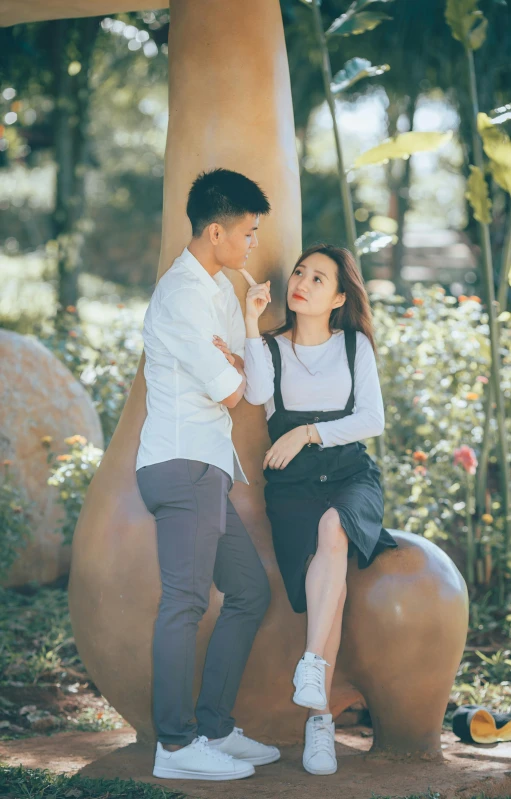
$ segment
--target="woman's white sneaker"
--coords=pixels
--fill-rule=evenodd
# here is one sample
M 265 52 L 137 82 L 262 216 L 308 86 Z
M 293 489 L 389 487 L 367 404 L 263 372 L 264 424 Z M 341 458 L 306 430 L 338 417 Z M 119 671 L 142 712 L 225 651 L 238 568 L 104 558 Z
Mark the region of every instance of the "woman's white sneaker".
M 255 770 L 253 765 L 240 759 L 236 759 L 208 745 L 208 739 L 204 736 L 200 736 L 187 746 L 175 751 L 166 750 L 158 741 L 156 752 L 153 776 L 161 778 L 174 779 L 214 780 L 215 781 L 240 779 L 253 775 Z
M 303 765 L 306 771 L 315 775 L 328 775 L 337 772 L 337 762 L 335 750 L 335 726 L 330 713 L 310 717 L 306 724 L 305 733 L 305 746 L 303 756 Z
M 293 679 L 293 683 L 296 689 L 292 701 L 301 706 L 321 710 L 327 707 L 327 700 L 325 688 L 325 666 L 329 665 L 324 659 L 310 652 L 306 652 L 300 660 L 297 665 Z
M 221 739 L 209 740 L 208 744 L 210 747 L 256 766 L 265 765 L 276 761 L 280 759 L 280 751 L 275 747 L 266 745 L 249 738 L 244 735 L 242 729 L 235 727 L 229 736 Z

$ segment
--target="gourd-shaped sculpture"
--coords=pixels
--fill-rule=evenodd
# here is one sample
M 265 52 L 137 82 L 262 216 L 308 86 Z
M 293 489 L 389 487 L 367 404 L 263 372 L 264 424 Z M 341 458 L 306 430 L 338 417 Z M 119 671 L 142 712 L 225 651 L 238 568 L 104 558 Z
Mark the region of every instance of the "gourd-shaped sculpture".
M 282 313 L 285 283 L 300 249 L 300 193 L 288 67 L 278 0 L 172 0 L 169 52 L 170 97 L 160 276 L 190 239 L 190 228 L 184 212 L 189 184 L 201 170 L 220 166 L 235 169 L 258 181 L 269 196 L 274 213 L 260 225 L 260 248 L 251 256 L 250 269 L 259 282 L 271 277 L 274 318 L 266 319 L 269 327 Z M 362 696 L 369 706 L 375 729 L 375 747 L 394 751 L 438 753 L 442 718 L 464 645 L 467 621 L 465 584 L 455 566 L 436 546 L 418 537 L 396 533 L 400 549 L 383 554 L 364 572 L 350 562 L 343 641 L 334 683 L 333 708 L 335 714 Z M 104 695 L 136 729 L 141 739 L 151 739 L 151 643 L 160 590 L 154 522 L 142 503 L 135 480 L 135 459 L 145 412 L 145 386 L 141 365 L 116 431 L 88 493 L 74 537 L 69 603 L 78 648 L 88 671 Z M 290 743 L 302 739 L 305 712 L 291 703 L 293 669 L 304 648 L 305 618 L 290 609 L 274 559 L 269 526 L 264 511 L 262 461 L 268 442 L 263 410 L 241 402 L 234 412 L 234 441 L 251 485 L 236 484 L 230 495 L 257 547 L 270 578 L 273 599 L 250 656 L 235 710 L 237 722 L 256 738 Z M 213 589 L 209 609 L 200 626 L 197 651 L 197 676 L 201 673 L 207 642 L 221 603 L 221 596 Z M 240 275 L 229 274 L 242 301 L 246 287 Z

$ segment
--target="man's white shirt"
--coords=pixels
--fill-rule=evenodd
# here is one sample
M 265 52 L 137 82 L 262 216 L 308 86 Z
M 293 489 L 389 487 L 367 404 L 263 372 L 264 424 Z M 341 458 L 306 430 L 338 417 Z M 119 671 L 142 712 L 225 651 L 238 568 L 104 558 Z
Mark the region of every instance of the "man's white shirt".
M 186 247 L 157 284 L 144 318 L 143 333 L 145 357 L 144 373 L 147 386 L 147 416 L 142 429 L 135 469 L 177 458 L 197 460 L 217 466 L 229 474 L 231 479 L 248 483 L 231 439 L 232 421 L 228 408 L 219 402 L 233 393 L 242 382 L 242 377 L 212 342 L 214 334 L 220 336 L 233 352 L 243 358 L 246 332 L 241 308 L 231 283 L 221 271 L 211 277 Z

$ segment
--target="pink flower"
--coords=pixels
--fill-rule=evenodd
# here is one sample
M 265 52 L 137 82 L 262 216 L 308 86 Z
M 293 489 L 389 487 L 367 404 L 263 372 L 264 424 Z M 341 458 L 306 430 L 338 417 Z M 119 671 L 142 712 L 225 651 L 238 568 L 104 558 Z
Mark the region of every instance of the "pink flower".
M 487 377 L 482 375 L 480 375 L 476 377 L 476 381 L 481 383 L 486 384 L 489 382 Z
M 475 475 L 478 463 L 476 455 L 473 449 L 466 445 L 464 445 L 454 451 L 454 465 L 459 463 L 470 475 Z

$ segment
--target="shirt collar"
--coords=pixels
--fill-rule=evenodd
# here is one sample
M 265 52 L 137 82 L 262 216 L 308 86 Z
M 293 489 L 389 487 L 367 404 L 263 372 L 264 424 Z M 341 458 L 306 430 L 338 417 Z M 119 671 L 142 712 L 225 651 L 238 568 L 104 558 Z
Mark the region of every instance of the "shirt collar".
M 181 254 L 180 259 L 185 266 L 200 280 L 213 297 L 222 290 L 233 286 L 228 278 L 221 271 L 212 277 L 190 251 L 186 247 Z

